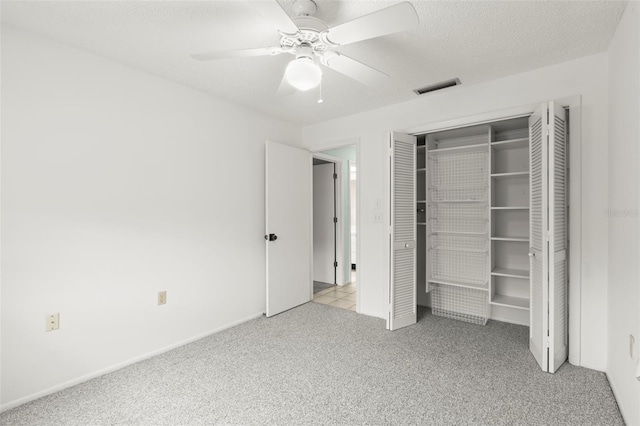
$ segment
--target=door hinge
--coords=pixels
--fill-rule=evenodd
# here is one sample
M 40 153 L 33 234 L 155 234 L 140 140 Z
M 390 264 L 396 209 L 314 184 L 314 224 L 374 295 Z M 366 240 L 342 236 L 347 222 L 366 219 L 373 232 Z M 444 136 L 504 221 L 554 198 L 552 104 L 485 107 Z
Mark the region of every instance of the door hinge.
M 338 266 L 338 262 L 336 261 L 334 261 L 334 268 L 337 268 Z
M 549 135 L 549 128 L 551 124 L 550 121 L 550 112 L 548 108 L 546 110 L 545 133 L 545 135 L 548 139 Z
M 338 176 L 338 174 L 336 173 L 333 174 L 333 179 L 336 180 L 337 180 Z
M 338 218 L 336 217 L 334 217 L 333 220 L 334 223 L 338 223 Z

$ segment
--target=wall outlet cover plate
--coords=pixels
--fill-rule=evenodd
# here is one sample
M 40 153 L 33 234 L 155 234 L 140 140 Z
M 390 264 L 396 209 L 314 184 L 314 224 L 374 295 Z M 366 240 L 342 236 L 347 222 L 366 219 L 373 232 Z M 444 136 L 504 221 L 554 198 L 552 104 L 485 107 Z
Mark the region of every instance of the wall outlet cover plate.
M 46 316 L 45 321 L 45 332 L 57 330 L 59 329 L 59 313 L 54 313 L 56 314 L 50 314 Z

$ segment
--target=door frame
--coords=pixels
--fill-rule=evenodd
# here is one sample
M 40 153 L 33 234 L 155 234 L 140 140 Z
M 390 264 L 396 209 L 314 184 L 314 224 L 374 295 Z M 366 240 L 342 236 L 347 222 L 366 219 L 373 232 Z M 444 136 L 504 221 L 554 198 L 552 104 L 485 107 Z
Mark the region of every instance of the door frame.
M 338 269 L 342 263 L 339 259 L 344 259 L 345 255 L 344 246 L 345 239 L 344 230 L 342 223 L 341 218 L 345 218 L 345 213 L 343 199 L 343 167 L 346 160 L 339 157 L 336 157 L 318 152 L 311 152 L 312 159 L 320 159 L 331 163 L 340 168 L 340 172 L 336 172 L 338 175 L 335 186 L 334 195 L 335 210 L 338 218 L 338 225 L 335 226 L 335 257 L 338 261 L 338 268 L 336 268 L 335 278 L 336 284 L 341 285 L 345 284 L 343 276 L 339 279 Z M 311 269 L 313 277 L 314 266 L 312 261 Z M 313 225 L 313 209 L 312 211 L 312 227 Z M 313 172 L 312 174 L 312 185 L 313 183 Z M 313 170 L 313 161 L 312 163 L 312 172 Z M 313 201 L 313 192 L 312 199 Z
M 351 166 L 355 166 L 356 174 L 356 188 L 355 190 L 357 199 L 357 182 L 358 166 L 356 160 L 347 160 L 349 175 L 346 177 L 350 188 L 351 178 Z M 356 265 L 357 270 L 357 265 L 356 258 L 351 256 L 352 251 L 351 247 L 351 230 L 349 230 L 349 235 L 344 238 L 349 238 L 350 244 L 350 251 L 349 255 L 350 263 L 350 270 L 352 265 Z M 355 206 L 356 212 L 356 216 L 358 212 L 357 210 L 358 206 L 356 201 L 354 206 L 350 203 L 350 208 L 349 215 L 351 218 L 351 211 Z M 356 225 L 356 238 L 358 234 L 357 224 Z M 357 256 L 357 245 L 358 244 L 354 243 L 356 251 Z M 350 193 L 350 200 L 351 202 L 351 191 Z
M 400 129 L 396 131 L 413 135 L 417 135 L 460 127 L 488 123 L 500 120 L 531 115 L 541 103 L 552 101 L 568 110 L 568 118 L 569 124 L 568 131 L 569 171 L 568 176 L 569 180 L 568 191 L 569 218 L 568 273 L 569 284 L 568 289 L 569 295 L 568 302 L 569 322 L 569 362 L 574 365 L 581 365 L 581 274 L 582 268 L 581 235 L 582 223 L 581 219 L 582 183 L 581 151 L 582 107 L 580 94 L 556 99 L 546 99 L 538 102 L 480 114 Z
M 357 231 L 356 240 L 357 289 L 356 296 L 356 312 L 360 314 L 361 300 L 361 295 L 366 285 L 361 279 L 361 264 L 360 260 L 361 252 L 360 248 L 361 246 L 361 207 L 361 180 L 358 176 L 356 179 L 356 227 Z M 354 138 L 352 139 L 337 141 L 316 145 L 310 151 L 312 157 L 324 151 L 352 146 L 355 146 L 356 152 L 356 164 L 361 168 L 360 138 Z M 313 279 L 310 285 L 311 296 L 313 296 Z M 313 264 L 313 259 L 311 255 L 311 261 Z

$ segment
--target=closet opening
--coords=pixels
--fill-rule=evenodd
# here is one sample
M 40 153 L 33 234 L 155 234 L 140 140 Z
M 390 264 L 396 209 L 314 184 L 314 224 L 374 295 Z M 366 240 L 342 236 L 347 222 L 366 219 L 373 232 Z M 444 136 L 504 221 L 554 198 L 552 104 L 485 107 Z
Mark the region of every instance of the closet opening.
M 327 304 L 334 307 L 356 311 L 358 291 L 356 254 L 357 250 L 357 177 L 356 144 L 312 153 L 313 159 L 313 302 Z
M 569 168 L 569 113 L 553 102 L 543 104 L 532 113 L 504 119 L 414 134 L 415 154 L 415 283 L 417 305 L 430 307 L 433 315 L 484 325 L 489 319 L 530 327 L 529 347 L 543 370 L 553 372 L 566 360 L 568 354 L 569 208 Z M 391 301 L 390 323 L 410 324 L 409 316 L 393 318 L 395 313 L 409 312 L 393 300 L 403 300 L 402 277 L 407 275 L 393 260 L 392 254 Z M 393 193 L 392 209 L 397 209 L 396 217 L 410 216 L 401 210 L 406 203 L 393 201 L 400 197 Z M 392 230 L 392 243 L 406 251 L 412 248 L 410 243 L 398 245 Z M 397 133 L 391 144 L 403 142 Z
M 530 173 L 528 116 L 493 123 L 429 133 L 418 137 L 418 163 L 417 188 L 421 218 L 417 232 L 418 244 L 425 256 L 418 256 L 418 269 L 426 282 L 418 304 L 430 305 L 433 314 L 483 325 L 490 319 L 529 326 L 530 288 L 529 254 L 530 244 Z

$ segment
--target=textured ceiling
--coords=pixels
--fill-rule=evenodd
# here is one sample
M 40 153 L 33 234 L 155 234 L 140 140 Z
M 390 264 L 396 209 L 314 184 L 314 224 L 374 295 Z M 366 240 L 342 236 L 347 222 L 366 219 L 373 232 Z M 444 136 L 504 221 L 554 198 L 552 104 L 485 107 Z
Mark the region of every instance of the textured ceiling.
M 275 96 L 284 68 L 292 56 L 285 55 L 198 62 L 189 57 L 191 53 L 278 45 L 278 35 L 273 26 L 266 22 L 252 9 L 250 1 L 231 0 L 221 1 L 2 1 L 2 21 L 78 47 L 132 67 L 209 93 L 300 125 L 315 123 L 415 98 L 413 89 L 456 77 L 468 85 L 554 64 L 606 50 L 625 7 L 625 1 L 412 1 L 420 18 L 420 25 L 405 32 L 343 46 L 337 50 L 392 76 L 382 87 L 370 88 L 324 67 L 323 89 L 324 104 L 317 104 L 318 90 L 296 93 L 290 96 Z M 398 1 L 338 1 L 316 0 L 318 7 L 316 15 L 331 27 L 391 5 Z M 293 15 L 290 0 L 278 0 L 289 14 Z

